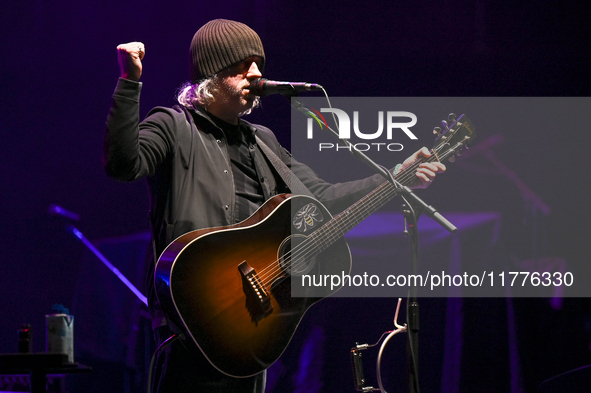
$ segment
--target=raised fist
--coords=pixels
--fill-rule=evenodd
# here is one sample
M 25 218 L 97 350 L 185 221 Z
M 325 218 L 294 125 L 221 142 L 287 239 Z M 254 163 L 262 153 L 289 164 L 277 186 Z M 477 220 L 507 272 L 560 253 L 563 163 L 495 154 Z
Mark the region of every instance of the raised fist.
M 131 43 L 121 44 L 117 46 L 118 54 L 118 60 L 121 73 L 121 77 L 127 79 L 135 81 L 139 81 L 142 73 L 142 64 L 141 60 L 145 57 L 145 47 L 143 43 L 139 42 L 129 42 Z

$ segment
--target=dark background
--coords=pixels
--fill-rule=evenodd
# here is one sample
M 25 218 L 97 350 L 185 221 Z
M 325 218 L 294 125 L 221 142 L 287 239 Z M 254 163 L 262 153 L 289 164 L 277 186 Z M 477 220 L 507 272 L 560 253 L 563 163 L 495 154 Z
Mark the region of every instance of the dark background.
M 266 48 L 265 76 L 271 79 L 318 82 L 333 96 L 590 96 L 589 7 L 583 1 L 480 1 L 464 2 L 370 1 L 273 2 L 269 0 L 210 2 L 116 1 L 86 2 L 37 0 L 29 2 L 4 1 L 0 7 L 0 84 L 2 181 L 1 208 L 3 223 L 0 235 L 2 246 L 0 290 L 0 353 L 16 351 L 16 327 L 23 322 L 33 324 L 33 350 L 44 351 L 44 316 L 55 302 L 70 306 L 80 294 L 79 274 L 86 249 L 65 230 L 63 220 L 47 215 L 49 204 L 57 204 L 82 215 L 77 225 L 89 239 L 117 237 L 147 231 L 146 183 L 118 183 L 106 178 L 101 165 L 102 132 L 111 97 L 119 73 L 115 47 L 120 43 L 139 40 L 146 44 L 141 107 L 143 116 L 155 105 L 173 105 L 175 90 L 188 79 L 188 46 L 195 31 L 208 20 L 220 17 L 242 21 L 258 32 Z M 442 211 L 499 211 L 504 216 L 502 236 L 509 253 L 520 259 L 549 256 L 565 259 L 572 266 L 589 262 L 589 191 L 588 128 L 570 128 L 567 120 L 562 127 L 541 135 L 536 129 L 490 130 L 479 124 L 480 137 L 501 133 L 505 142 L 494 147 L 495 155 L 551 207 L 551 215 L 533 214 L 513 182 L 482 157 L 470 158 L 479 170 L 458 164 L 422 195 Z M 544 379 L 590 362 L 591 312 L 589 299 L 566 299 L 560 308 L 553 308 L 543 299 L 522 299 L 516 302 L 518 323 L 522 332 L 523 389 L 531 391 Z M 274 129 L 283 143 L 289 145 L 289 107 L 280 95 L 263 99 L 264 106 L 251 118 Z M 496 300 L 482 300 L 481 310 Z

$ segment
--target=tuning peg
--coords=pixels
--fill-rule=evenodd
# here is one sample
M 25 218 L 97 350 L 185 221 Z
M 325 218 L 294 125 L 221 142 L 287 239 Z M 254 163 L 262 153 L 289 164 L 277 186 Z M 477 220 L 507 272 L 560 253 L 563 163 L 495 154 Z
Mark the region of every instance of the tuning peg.
M 441 123 L 444 129 L 446 130 L 450 129 L 448 127 L 448 122 L 446 120 L 442 120 Z
M 448 161 L 452 163 L 454 163 L 456 161 L 456 157 L 455 156 L 451 156 L 453 157 L 450 157 Z
M 441 136 L 441 128 L 439 127 L 435 127 L 433 130 L 433 134 L 440 136 Z
M 450 113 L 448 116 L 448 122 L 452 122 L 452 123 L 456 121 L 456 117 L 457 117 L 455 113 Z
M 463 154 L 463 150 L 458 150 L 456 153 L 457 156 L 461 156 Z

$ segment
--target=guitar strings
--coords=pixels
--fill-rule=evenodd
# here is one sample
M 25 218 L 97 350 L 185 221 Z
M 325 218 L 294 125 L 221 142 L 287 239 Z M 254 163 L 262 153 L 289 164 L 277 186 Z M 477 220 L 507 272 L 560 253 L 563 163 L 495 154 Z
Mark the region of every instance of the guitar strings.
M 289 251 L 260 271 L 258 275 L 264 285 L 268 287 L 277 279 L 286 275 L 282 266 L 286 266 L 292 271 L 300 267 L 305 266 L 307 258 L 314 255 L 314 250 L 318 250 L 318 254 L 343 236 L 340 232 L 345 228 L 349 228 L 351 224 L 356 221 L 360 222 L 382 205 L 397 195 L 397 189 L 388 181 L 386 181 L 346 210 L 336 215 L 334 219 L 346 213 L 349 216 L 341 223 L 335 224 L 336 220 L 332 220 L 328 223 L 312 233 L 300 244 Z M 431 151 L 432 155 L 421 161 L 412 163 L 410 166 L 400 173 L 400 178 L 396 180 L 404 184 L 415 177 L 416 170 L 422 162 L 428 162 L 439 161 L 434 147 Z M 326 236 L 326 240 L 320 244 L 312 244 L 319 241 L 315 238 Z M 373 198 L 369 203 L 365 203 L 369 198 Z M 320 246 L 325 247 L 319 250 Z M 293 264 L 294 259 L 297 261 Z

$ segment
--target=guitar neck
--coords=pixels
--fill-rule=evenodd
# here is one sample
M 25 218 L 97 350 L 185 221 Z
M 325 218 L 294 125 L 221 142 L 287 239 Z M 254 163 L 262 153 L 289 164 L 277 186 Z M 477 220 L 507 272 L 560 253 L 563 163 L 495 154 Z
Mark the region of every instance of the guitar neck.
M 323 251 L 392 199 L 399 193 L 396 188 L 390 181 L 386 181 L 354 204 L 336 216 L 320 228 L 311 234 L 309 240 L 315 243 L 318 252 Z M 416 179 L 415 173 L 420 164 L 424 162 L 431 162 L 437 160 L 435 156 L 429 156 L 416 161 L 403 171 L 394 176 L 395 180 L 405 186 L 410 186 Z
M 337 215 L 323 226 L 319 228 L 308 237 L 308 241 L 314 245 L 310 248 L 318 252 L 323 251 L 384 205 L 398 194 L 397 188 L 389 181 L 384 181 L 382 184 L 347 209 Z M 438 137 L 429 157 L 421 157 L 415 161 L 404 170 L 394 176 L 395 180 L 404 186 L 411 186 L 416 180 L 416 171 L 420 164 L 427 162 L 443 162 L 450 160 L 475 137 L 474 128 L 470 121 L 462 115 L 456 118 L 452 113 L 448 118 L 452 123 L 442 134 L 440 129 L 436 128 Z

